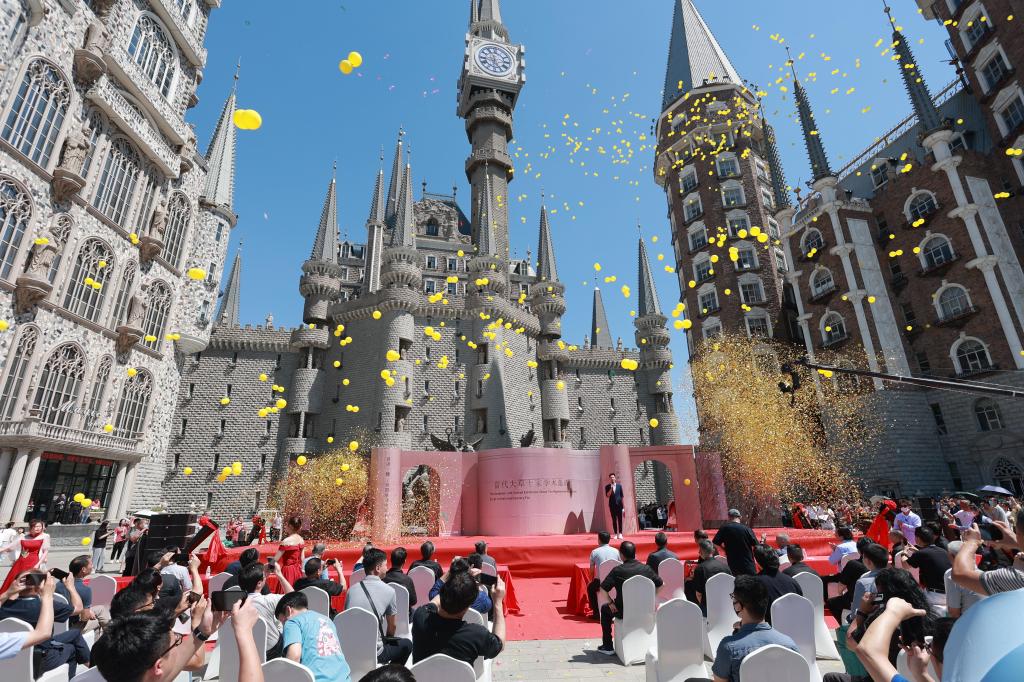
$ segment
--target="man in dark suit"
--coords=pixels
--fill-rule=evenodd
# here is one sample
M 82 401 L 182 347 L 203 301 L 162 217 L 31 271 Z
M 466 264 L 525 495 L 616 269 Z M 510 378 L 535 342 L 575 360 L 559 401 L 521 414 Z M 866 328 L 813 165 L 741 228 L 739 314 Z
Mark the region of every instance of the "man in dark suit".
M 404 567 L 407 557 L 407 550 L 403 547 L 395 547 L 390 554 L 391 566 L 382 579 L 384 583 L 394 583 L 399 584 L 406 588 L 409 594 L 409 611 L 411 616 L 416 604 L 417 598 L 414 584 L 412 580 L 404 571 Z
M 622 538 L 622 533 L 624 502 L 624 492 L 621 484 L 617 482 L 617 477 L 615 473 L 609 474 L 610 483 L 605 485 L 605 494 L 608 500 L 609 508 L 611 513 L 613 529 L 613 537 Z
M 647 566 L 657 573 L 659 564 L 666 559 L 672 558 L 677 559 L 677 555 L 673 552 L 667 549 L 668 536 L 663 532 L 658 532 L 655 536 L 655 541 L 657 550 L 648 555 L 646 562 Z
M 698 541 L 699 560 L 691 579 L 684 584 L 684 591 L 688 599 L 697 603 L 701 610 L 703 615 L 707 616 L 707 608 L 705 594 L 707 581 L 713 576 L 719 573 L 733 575 L 726 562 L 715 557 L 715 546 L 706 538 Z
M 785 574 L 795 578 L 798 574 L 807 572 L 816 575 L 820 578 L 820 574 L 813 568 L 804 562 L 805 555 L 803 549 L 799 544 L 792 543 L 787 545 L 786 550 L 790 563 L 791 564 L 781 571 Z
M 636 549 L 634 543 L 624 540 L 619 549 L 620 556 L 623 563 L 613 568 L 600 585 L 600 591 L 609 601 L 600 608 L 603 644 L 597 648 L 598 652 L 607 655 L 615 655 L 613 643 L 612 630 L 613 618 L 620 618 L 623 611 L 622 585 L 629 579 L 636 576 L 644 576 L 652 581 L 656 589 L 661 587 L 663 583 L 662 579 L 645 564 L 635 559 Z M 609 594 L 613 589 L 615 593 L 614 599 Z

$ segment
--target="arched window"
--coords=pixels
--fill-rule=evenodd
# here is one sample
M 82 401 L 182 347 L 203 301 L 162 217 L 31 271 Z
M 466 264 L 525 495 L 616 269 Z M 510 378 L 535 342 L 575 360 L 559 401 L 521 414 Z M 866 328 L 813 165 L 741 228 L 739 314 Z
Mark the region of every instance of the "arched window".
M 940 311 L 940 319 L 948 319 L 956 317 L 969 311 L 971 307 L 971 303 L 966 290 L 962 286 L 956 285 L 951 285 L 942 290 L 938 298 L 938 303 Z
M 908 210 L 911 220 L 923 219 L 935 212 L 939 208 L 933 194 L 926 191 L 916 193 L 909 203 Z
M 151 285 L 148 294 L 148 305 L 143 325 L 144 336 L 144 345 L 150 349 L 157 350 L 163 335 L 171 304 L 171 293 L 167 285 L 159 281 Z
M 9 277 L 18 252 L 32 212 L 31 202 L 28 194 L 23 191 L 9 179 L 0 177 L 0 278 L 5 279 Z
M 113 361 L 110 356 L 104 356 L 100 362 L 93 380 L 84 422 L 86 430 L 94 429 L 100 422 L 102 416 L 103 404 L 107 392 Z
M 722 202 L 724 207 L 729 208 L 744 205 L 746 202 L 742 184 L 734 180 L 729 180 L 721 184 Z
M 128 49 L 128 54 L 139 66 L 146 77 L 157 86 L 164 97 L 169 100 L 176 69 L 176 59 L 174 50 L 162 27 L 149 16 L 141 15 L 132 36 Z
M 126 217 L 133 193 L 140 174 L 139 157 L 133 146 L 124 138 L 118 138 L 111 145 L 106 157 L 104 165 L 93 202 L 94 207 L 120 226 Z
M 41 411 L 41 420 L 46 423 L 64 426 L 71 422 L 78 400 L 85 369 L 84 357 L 78 346 L 71 344 L 64 344 L 53 351 L 44 364 L 40 378 L 33 407 Z
M 824 247 L 824 241 L 821 232 L 815 229 L 809 229 L 805 234 L 802 240 L 802 251 L 804 255 L 807 255 L 812 249 L 819 250 Z
M 129 305 L 132 295 L 138 264 L 134 261 L 129 261 L 122 272 L 110 320 L 110 327 L 115 329 L 120 325 L 127 321 L 127 314 Z
M 922 259 L 926 268 L 934 268 L 950 261 L 954 260 L 955 256 L 950 242 L 944 235 L 935 235 L 926 240 L 921 248 Z
M 148 371 L 139 370 L 137 374 L 127 379 L 121 394 L 114 423 L 114 435 L 126 438 L 135 438 L 142 431 L 152 390 L 152 376 Z
M 844 318 L 838 312 L 831 312 L 823 318 L 821 323 L 822 337 L 825 344 L 833 344 L 847 337 Z
M 180 193 L 174 193 L 168 205 L 167 226 L 164 237 L 164 252 L 166 261 L 173 267 L 177 269 L 181 256 L 185 237 L 190 223 L 191 211 L 187 197 Z
M 105 295 L 104 285 L 113 264 L 111 251 L 101 240 L 91 239 L 83 244 L 68 282 L 63 305 L 67 310 L 92 322 L 97 322 Z
M 40 166 L 47 167 L 64 121 L 71 97 L 71 89 L 67 82 L 55 67 L 43 59 L 35 59 L 28 65 L 3 129 L 2 137 L 20 152 Z
M 51 236 L 51 243 L 58 249 L 50 268 L 48 275 L 48 279 L 52 285 L 59 270 L 64 249 L 67 245 L 74 223 L 73 218 L 64 212 L 54 217 L 53 223 L 49 231 Z
M 14 347 L 13 354 L 8 363 L 8 371 L 3 386 L 3 390 L 0 394 L 0 421 L 9 421 L 15 419 L 15 409 L 22 391 L 25 376 L 38 340 L 39 330 L 33 326 L 26 326 L 23 330 L 17 343 Z
M 434 218 L 430 218 L 426 224 L 426 236 L 439 236 L 440 232 L 439 222 Z
M 1024 473 L 1018 465 L 1005 458 L 1001 457 L 996 462 L 993 469 L 993 474 L 996 484 L 1009 490 L 1019 497 L 1024 493 Z
M 1003 428 L 1001 414 L 998 404 L 992 398 L 982 398 L 975 403 L 974 410 L 980 431 L 988 431 L 997 430 Z
M 826 268 L 818 268 L 813 273 L 811 281 L 811 288 L 812 294 L 816 295 L 827 291 L 835 287 L 833 276 L 830 270 Z
M 955 355 L 959 373 L 964 374 L 980 371 L 991 368 L 992 364 L 985 346 L 979 341 L 972 339 L 965 339 L 956 346 Z

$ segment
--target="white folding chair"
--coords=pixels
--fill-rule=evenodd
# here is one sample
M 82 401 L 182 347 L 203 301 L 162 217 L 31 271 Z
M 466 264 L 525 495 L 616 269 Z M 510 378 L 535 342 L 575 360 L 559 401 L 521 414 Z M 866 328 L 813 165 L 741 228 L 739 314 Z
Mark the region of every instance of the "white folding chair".
M 482 655 L 474 661 L 473 665 L 474 673 L 478 682 L 490 681 L 491 677 L 490 662 L 486 660 Z M 485 628 L 489 627 L 487 616 L 471 608 L 469 608 L 463 618 L 463 622 L 478 624 Z
M 483 562 L 481 568 L 481 573 L 496 577 L 498 576 L 497 568 L 494 565 L 487 562 Z
M 920 584 L 919 569 L 911 566 L 906 563 L 902 554 L 897 554 L 895 560 L 895 567 L 909 572 L 917 583 Z
M 88 585 L 92 591 L 92 604 L 96 606 L 105 606 L 109 607 L 113 598 L 117 591 L 117 582 L 112 576 L 104 575 L 96 575 L 89 580 Z
M 840 559 L 839 568 L 840 572 L 846 565 L 846 564 L 853 560 L 859 560 L 860 556 L 859 552 L 854 551 L 845 555 Z
M 443 654 L 435 654 L 413 665 L 411 669 L 416 682 L 475 682 L 476 678 L 473 667 L 463 661 L 460 661 Z
M 328 619 L 330 616 L 330 597 L 326 591 L 316 586 L 307 586 L 300 591 L 306 595 L 309 609 L 319 613 Z
M 896 664 L 897 672 L 909 680 L 915 679 L 911 671 L 908 663 L 906 650 L 900 649 L 897 658 Z M 929 660 L 928 672 L 933 680 L 939 680 L 940 676 L 936 672 L 934 666 L 934 659 Z
M 772 644 L 760 648 L 746 656 L 741 662 L 739 675 L 742 682 L 812 682 L 810 666 L 802 655 L 787 648 L 776 644 Z
M 771 606 L 772 627 L 778 631 L 792 638 L 800 653 L 806 660 L 810 669 L 812 682 L 821 682 L 822 676 L 816 661 L 815 633 L 814 626 L 815 609 L 810 600 L 798 594 L 790 593 L 782 596 L 774 601 Z
M 13 658 L 0 661 L 0 680 L 15 682 L 68 682 L 69 676 L 68 666 L 64 665 L 43 674 L 36 679 L 34 675 L 33 656 L 33 646 L 20 650 Z M 31 632 L 34 628 L 24 621 L 14 618 L 6 618 L 0 622 L 0 633 L 10 633 Z
M 365 578 L 365 571 L 362 567 L 352 572 L 350 577 L 349 586 L 353 587 L 360 582 Z
M 218 674 L 220 682 L 238 682 L 240 666 L 240 655 L 238 645 L 230 616 L 219 629 L 220 634 L 217 645 L 220 651 Z M 260 659 L 261 664 L 266 661 L 266 654 L 267 628 L 266 624 L 262 619 L 258 619 L 253 627 L 252 633 Z
M 395 636 L 411 640 L 411 627 L 409 615 L 409 608 L 410 596 L 408 590 L 402 585 L 395 583 L 390 584 L 396 596 L 396 605 L 397 609 L 396 622 L 396 629 Z
M 705 601 L 707 608 L 707 622 L 705 642 L 705 654 L 710 660 L 714 660 L 719 644 L 724 637 L 732 634 L 734 624 L 736 620 L 736 614 L 732 606 L 731 595 L 733 591 L 735 579 L 732 575 L 720 573 L 712 576 L 707 582 L 705 588 Z
M 614 567 L 621 565 L 622 561 L 615 559 L 611 559 L 601 562 L 598 566 L 598 573 L 597 577 L 599 582 L 603 582 L 604 580 Z M 598 592 L 598 614 L 594 614 L 600 617 L 600 610 L 603 605 L 609 603 L 607 598 L 600 592 Z
M 351 670 L 352 680 L 358 680 L 377 668 L 377 644 L 379 637 L 378 619 L 369 611 L 360 607 L 351 607 L 339 613 L 333 620 L 345 658 Z
M 62 622 L 54 621 L 53 626 L 53 634 L 55 635 L 67 632 L 70 626 L 67 619 Z M 55 611 L 61 604 L 69 606 L 69 601 L 62 595 L 56 592 L 53 596 Z
M 816 657 L 820 659 L 841 660 L 838 650 L 825 621 L 823 590 L 822 580 L 815 574 L 808 572 L 802 572 L 794 578 L 801 588 L 803 595 L 810 600 L 814 608 L 814 620 Z
M 673 558 L 668 558 L 659 563 L 658 568 L 658 574 L 661 578 L 664 584 L 658 590 L 658 603 L 661 604 L 674 599 L 685 599 L 684 584 L 684 568 L 683 564 L 680 560 Z
M 227 580 L 232 577 L 232 574 L 227 572 L 221 572 L 211 577 L 208 582 L 208 592 L 207 596 L 214 591 L 222 591 Z
M 408 576 L 412 579 L 416 593 L 416 604 L 421 605 L 428 603 L 430 600 L 429 593 L 436 581 L 436 577 L 433 570 L 425 566 L 418 566 L 413 568 L 408 572 Z
M 704 621 L 699 606 L 684 599 L 676 598 L 666 602 L 659 607 L 656 614 L 656 648 L 646 654 L 645 669 L 647 682 L 681 682 L 690 678 L 708 678 L 708 673 L 704 660 L 703 642 L 704 638 Z
M 625 666 L 643 662 L 647 653 L 655 643 L 654 633 L 655 625 L 655 606 L 656 600 L 654 584 L 651 580 L 643 576 L 633 576 L 622 584 L 622 618 L 614 620 L 613 642 L 616 653 Z
M 312 671 L 308 667 L 285 658 L 278 658 L 265 662 L 262 667 L 264 679 L 276 682 L 315 682 L 315 677 Z

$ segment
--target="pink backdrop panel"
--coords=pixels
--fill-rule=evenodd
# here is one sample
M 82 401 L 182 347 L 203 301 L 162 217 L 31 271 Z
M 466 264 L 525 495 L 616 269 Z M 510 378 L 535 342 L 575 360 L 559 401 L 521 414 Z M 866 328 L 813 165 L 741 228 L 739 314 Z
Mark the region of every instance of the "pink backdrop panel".
M 702 511 L 699 496 L 698 478 L 693 446 L 687 445 L 674 445 L 670 446 L 650 446 L 630 449 L 629 453 L 631 470 L 644 461 L 650 460 L 660 462 L 666 466 L 671 473 L 673 492 L 676 508 L 677 530 L 694 530 L 702 527 Z M 690 480 L 690 485 L 686 485 L 686 480 Z

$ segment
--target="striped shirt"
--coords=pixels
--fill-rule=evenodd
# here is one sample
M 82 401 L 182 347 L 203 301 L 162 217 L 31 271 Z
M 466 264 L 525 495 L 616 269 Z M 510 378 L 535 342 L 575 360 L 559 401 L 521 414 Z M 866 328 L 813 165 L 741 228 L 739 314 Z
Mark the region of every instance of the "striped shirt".
M 987 594 L 991 595 L 997 593 L 1006 592 L 1024 589 L 1024 571 L 1011 566 L 1010 568 L 1003 568 L 982 572 L 979 579 Z

